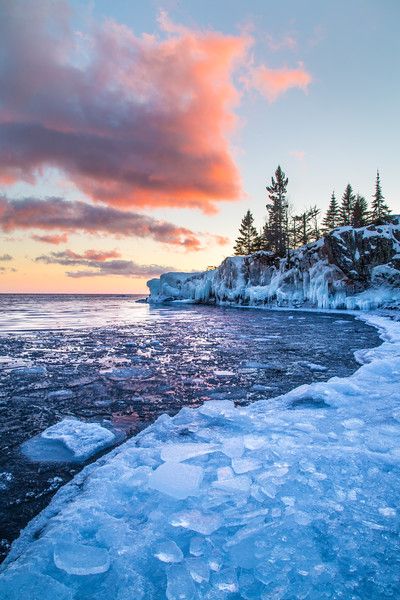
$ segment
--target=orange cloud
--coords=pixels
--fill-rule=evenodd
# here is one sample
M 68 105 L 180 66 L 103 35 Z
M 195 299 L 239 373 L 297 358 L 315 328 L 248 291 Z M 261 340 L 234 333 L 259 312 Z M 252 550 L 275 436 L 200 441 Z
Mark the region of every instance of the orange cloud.
M 281 68 L 276 70 L 263 65 L 252 68 L 244 79 L 244 81 L 248 88 L 254 88 L 266 97 L 270 103 L 274 102 L 280 96 L 288 90 L 292 88 L 299 88 L 306 91 L 312 80 L 310 73 L 301 65 L 297 69 Z

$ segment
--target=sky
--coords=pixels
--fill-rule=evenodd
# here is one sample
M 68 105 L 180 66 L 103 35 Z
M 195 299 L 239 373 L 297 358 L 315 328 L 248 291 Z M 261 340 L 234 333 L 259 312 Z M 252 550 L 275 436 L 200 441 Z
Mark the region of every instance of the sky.
M 400 39 L 397 29 L 400 16 L 400 3 L 396 0 L 246 0 L 151 0 L 140 2 L 97 0 L 0 0 L 0 293 L 145 293 L 147 280 L 169 270 L 194 271 L 217 265 L 230 254 L 242 216 L 250 208 L 259 228 L 265 219 L 266 187 L 279 163 L 289 177 L 288 198 L 295 212 L 315 204 L 324 212 L 334 189 L 339 200 L 347 183 L 370 201 L 378 168 L 386 201 L 394 213 L 400 213 L 398 173 Z

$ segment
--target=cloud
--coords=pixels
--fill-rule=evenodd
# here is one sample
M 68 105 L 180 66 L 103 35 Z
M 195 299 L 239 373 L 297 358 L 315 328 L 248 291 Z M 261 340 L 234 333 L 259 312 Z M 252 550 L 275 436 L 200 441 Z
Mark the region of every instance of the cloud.
M 302 160 L 304 159 L 306 154 L 305 151 L 301 150 L 294 150 L 289 152 L 290 156 L 291 156 L 296 159 L 301 161 Z
M 263 65 L 252 67 L 248 73 L 243 79 L 247 87 L 255 89 L 265 96 L 270 103 L 275 101 L 288 90 L 292 88 L 299 88 L 306 91 L 312 80 L 310 73 L 301 65 L 296 69 L 283 68 L 279 69 L 273 69 Z
M 84 192 L 94 200 L 117 206 L 162 206 L 195 207 L 207 212 L 214 211 L 218 202 L 241 198 L 241 185 L 239 173 L 230 150 L 228 139 L 236 123 L 233 110 L 240 97 L 232 81 L 233 70 L 244 58 L 250 42 L 246 36 L 233 36 L 211 31 L 194 31 L 171 24 L 165 17 L 160 19 L 162 30 L 159 35 L 136 36 L 128 27 L 109 20 L 79 35 L 73 30 L 71 9 L 63 0 L 38 0 L 34 3 L 15 0 L 0 3 L 0 37 L 7 60 L 0 61 L 0 178 L 4 183 L 20 180 L 34 181 L 43 168 L 51 166 L 60 169 Z
M 65 232 L 60 234 L 48 235 L 39 235 L 35 234 L 31 236 L 32 239 L 36 241 L 51 244 L 58 245 L 62 243 L 66 243 L 68 240 L 68 236 Z
M 276 52 L 282 50 L 293 50 L 297 48 L 297 42 L 296 38 L 292 35 L 287 34 L 280 38 L 276 38 L 270 35 L 267 36 L 267 41 L 268 47 L 271 51 Z
M 4 255 L 0 255 L 0 261 L 10 261 L 14 258 L 11 255 L 7 254 L 2 254 Z
M 152 264 L 153 265 L 142 265 L 130 260 L 107 260 L 107 258 L 118 253 L 114 252 L 107 253 L 93 250 L 89 250 L 81 255 L 69 250 L 58 252 L 52 252 L 47 255 L 42 255 L 36 258 L 35 261 L 47 264 L 58 264 L 64 266 L 82 266 L 87 268 L 83 270 L 71 271 L 66 271 L 67 276 L 72 278 L 95 277 L 101 276 L 118 275 L 128 277 L 148 277 L 159 276 L 161 273 L 175 269 L 170 267 Z
M 82 32 L 74 30 L 72 9 L 65 0 L 39 0 L 31 1 L 0 2 L 0 37 L 5 60 L 0 60 L 0 182 L 6 185 L 21 180 L 32 182 L 48 167 L 56 168 L 71 182 L 94 201 L 125 208 L 166 206 L 197 208 L 209 213 L 216 210 L 219 202 L 238 200 L 242 195 L 240 175 L 230 148 L 230 137 L 237 124 L 235 112 L 242 95 L 239 82 L 259 91 L 271 102 L 291 87 L 307 88 L 312 78 L 304 69 L 271 69 L 265 66 L 252 67 L 250 73 L 238 78 L 250 65 L 249 50 L 254 41 L 249 34 L 231 35 L 209 30 L 194 30 L 172 23 L 164 12 L 160 14 L 158 34 L 136 36 L 127 26 L 108 19 L 100 24 L 92 21 L 89 30 Z M 282 43 L 288 45 L 295 42 L 288 35 Z
M 155 219 L 144 214 L 116 209 L 112 207 L 93 205 L 78 201 L 67 201 L 61 198 L 49 198 L 42 200 L 37 198 L 9 199 L 0 195 L 0 227 L 4 232 L 8 232 L 20 229 L 60 230 L 66 232 L 81 232 L 95 234 L 109 234 L 122 237 L 129 237 L 150 238 L 162 243 L 183 247 L 189 250 L 201 250 L 203 246 L 202 235 L 194 232 L 187 228 L 177 226 L 171 223 Z M 221 245 L 227 243 L 227 239 L 221 236 L 213 236 L 207 233 L 204 237 L 207 242 L 211 241 Z

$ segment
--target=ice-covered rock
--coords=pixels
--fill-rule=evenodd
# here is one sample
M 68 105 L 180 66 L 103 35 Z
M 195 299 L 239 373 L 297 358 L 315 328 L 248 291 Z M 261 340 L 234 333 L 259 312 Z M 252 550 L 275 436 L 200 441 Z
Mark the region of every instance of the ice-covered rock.
M 299 387 L 281 397 L 236 407 L 229 401 L 211 401 L 196 409 L 184 408 L 175 417 L 161 416 L 153 425 L 86 468 L 57 492 L 48 508 L 30 523 L 13 546 L 0 575 L 0 599 L 15 600 L 22 598 L 106 600 L 211 599 L 243 598 L 247 599 L 398 598 L 400 458 L 400 323 L 369 313 L 362 318 L 378 327 L 384 341 L 379 347 L 364 351 L 361 368 L 348 378 L 336 378 Z
M 22 451 L 31 461 L 46 462 L 83 461 L 101 450 L 111 445 L 116 441 L 116 437 L 113 432 L 97 423 L 89 423 L 70 418 L 64 418 L 63 420 L 48 428 L 39 435 L 29 440 L 22 445 Z
M 383 305 L 400 306 L 400 218 L 393 218 L 393 222 L 382 225 L 373 225 L 357 229 L 346 227 L 337 228 L 318 241 L 292 251 L 288 258 L 280 259 L 269 252 L 261 251 L 251 255 L 227 257 L 217 269 L 200 273 L 166 273 L 148 282 L 150 292 L 149 301 L 155 303 L 178 300 L 213 304 L 265 305 L 296 308 L 307 307 L 342 309 L 373 309 Z

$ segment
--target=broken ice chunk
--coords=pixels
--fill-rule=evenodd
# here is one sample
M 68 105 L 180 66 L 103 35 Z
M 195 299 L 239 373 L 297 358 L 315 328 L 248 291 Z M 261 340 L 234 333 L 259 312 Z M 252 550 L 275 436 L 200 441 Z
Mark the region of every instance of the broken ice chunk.
M 171 565 L 167 571 L 167 585 L 166 596 L 168 600 L 192 600 L 197 597 L 196 590 L 193 579 L 183 565 Z
M 215 587 L 219 590 L 230 593 L 234 593 L 238 591 L 238 582 L 235 569 L 228 568 L 213 574 L 212 578 L 212 582 Z
M 150 377 L 153 375 L 153 371 L 151 369 L 144 367 L 123 367 L 117 368 L 105 373 L 108 379 L 116 381 L 122 381 L 128 379 L 145 379 Z
M 235 411 L 235 406 L 233 402 L 229 400 L 210 400 L 198 408 L 199 413 L 210 418 L 224 417 Z
M 193 580 L 197 583 L 209 582 L 210 572 L 210 568 L 205 558 L 189 558 L 186 562 L 188 570 Z
M 36 436 L 22 445 L 23 452 L 33 461 L 53 462 L 62 461 L 83 461 L 105 448 L 115 443 L 116 437 L 113 432 L 97 423 L 88 423 L 70 418 L 66 418 L 43 431 L 39 436 Z
M 193 537 L 190 542 L 190 546 L 189 550 L 191 555 L 198 557 L 204 555 L 207 551 L 208 548 L 207 543 L 204 538 L 200 537 Z
M 171 525 L 175 527 L 182 527 L 204 535 L 209 535 L 215 531 L 221 526 L 222 520 L 219 514 L 205 514 L 197 510 L 192 510 L 190 511 L 183 511 L 173 515 L 170 521 Z
M 244 444 L 243 437 L 233 437 L 226 440 L 223 444 L 221 450 L 227 457 L 234 458 L 241 457 L 244 451 Z
M 169 563 L 180 563 L 183 559 L 183 554 L 180 548 L 173 540 L 168 540 L 157 544 L 154 555 L 157 558 L 162 562 Z
M 150 474 L 149 481 L 149 487 L 151 488 L 178 499 L 183 499 L 193 495 L 197 495 L 203 476 L 203 470 L 201 467 L 175 462 L 166 462 L 161 465 L 154 471 Z
M 220 479 L 213 482 L 212 485 L 214 487 L 225 491 L 229 493 L 249 493 L 251 484 L 251 479 L 244 475 L 243 476 L 239 476 L 228 479 Z
M 261 463 L 257 460 L 249 458 L 232 458 L 232 468 L 236 474 L 241 474 L 259 469 L 261 467 Z
M 60 569 L 71 575 L 77 575 L 81 576 L 99 574 L 108 571 L 110 564 L 109 554 L 107 549 L 95 546 L 88 546 L 76 543 L 59 543 L 54 549 L 53 557 L 55 565 Z
M 74 393 L 70 390 L 66 390 L 62 389 L 63 390 L 60 390 L 49 392 L 48 397 L 49 400 L 64 400 L 73 398 Z
M 178 463 L 195 457 L 214 452 L 216 447 L 213 444 L 199 443 L 165 444 L 161 450 L 161 457 L 163 461 L 168 462 L 170 461 Z

